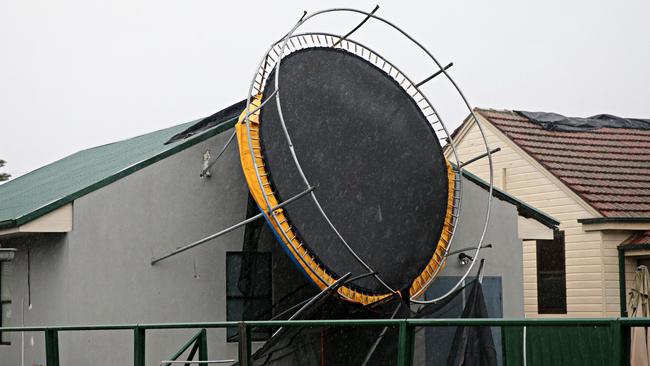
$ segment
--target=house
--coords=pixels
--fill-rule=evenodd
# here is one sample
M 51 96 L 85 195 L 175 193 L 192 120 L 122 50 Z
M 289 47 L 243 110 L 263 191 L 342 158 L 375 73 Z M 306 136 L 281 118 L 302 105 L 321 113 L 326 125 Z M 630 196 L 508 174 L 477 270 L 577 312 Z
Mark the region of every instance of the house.
M 298 274 L 270 234 L 248 235 L 252 231 L 266 228 L 258 222 L 153 265 L 151 260 L 180 246 L 205 237 L 255 214 L 241 169 L 237 147 L 232 143 L 218 160 L 214 160 L 228 139 L 241 106 L 236 105 L 207 118 L 179 125 L 122 141 L 81 151 L 24 175 L 0 186 L 0 245 L 9 260 L 1 261 L 0 283 L 2 298 L 1 326 L 184 322 L 240 320 L 248 299 L 235 287 L 241 276 L 243 241 L 255 240 L 256 253 L 268 259 L 260 261 L 267 269 L 254 271 L 255 280 L 268 282 L 273 290 L 254 302 L 266 306 L 287 295 L 286 277 Z M 558 221 L 505 192 L 496 191 L 492 213 L 492 223 L 485 239 L 493 248 L 483 250 L 481 257 L 488 259 L 484 273 L 489 309 L 494 317 L 522 317 L 524 311 L 522 277 L 522 239 L 551 238 Z M 131 335 L 118 331 L 100 333 L 63 333 L 59 337 L 61 363 L 72 365 L 124 365 L 130 363 Z M 481 218 L 472 213 L 484 210 L 487 197 L 486 182 L 469 173 L 464 176 L 462 227 L 452 242 L 452 249 L 474 246 L 480 234 Z M 3 333 L 0 348 L 1 365 L 17 365 L 23 357 L 27 364 L 44 364 L 44 341 L 38 333 Z M 192 331 L 179 330 L 147 333 L 147 363 L 156 364 L 172 355 L 192 335 Z M 211 359 L 236 358 L 238 344 L 231 342 L 236 335 L 222 330 L 210 330 L 208 334 Z M 428 297 L 448 290 L 467 268 L 454 253 L 438 281 L 429 289 Z M 267 339 L 269 334 L 256 334 L 257 340 Z M 209 176 L 201 173 L 212 164 Z
M 475 114 L 484 129 L 490 148 L 502 148 L 493 157 L 495 186 L 557 218 L 561 223 L 552 241 L 524 241 L 524 270 L 525 312 L 528 317 L 558 316 L 581 317 L 604 317 L 625 314 L 625 289 L 619 282 L 625 282 L 629 291 L 636 266 L 644 262 L 650 253 L 645 245 L 648 241 L 646 230 L 650 228 L 650 132 L 647 128 L 650 124 L 647 120 L 624 120 L 613 116 L 601 115 L 592 120 L 567 118 L 557 114 L 518 112 L 503 110 L 476 109 Z M 485 151 L 484 144 L 474 119 L 469 116 L 454 133 L 461 161 Z M 485 180 L 489 177 L 487 158 L 467 166 L 468 170 Z M 554 120 L 570 124 L 565 128 L 554 127 Z M 445 154 L 452 156 L 449 147 Z M 607 120 L 606 125 L 598 121 Z

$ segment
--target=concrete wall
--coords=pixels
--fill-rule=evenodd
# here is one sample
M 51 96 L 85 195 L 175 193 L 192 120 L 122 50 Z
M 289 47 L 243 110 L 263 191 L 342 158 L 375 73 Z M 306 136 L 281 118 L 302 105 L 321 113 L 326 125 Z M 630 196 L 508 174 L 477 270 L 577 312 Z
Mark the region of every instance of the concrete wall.
M 235 231 L 210 243 L 151 266 L 150 258 L 174 249 L 181 244 L 201 238 L 242 219 L 246 211 L 247 190 L 240 167 L 236 148 L 232 145 L 212 170 L 212 179 L 199 179 L 204 150 L 214 152 L 222 146 L 227 136 L 219 135 L 74 201 L 74 230 L 66 235 L 24 236 L 2 241 L 3 246 L 18 247 L 12 275 L 12 317 L 9 325 L 55 325 L 217 321 L 226 320 L 225 285 L 225 252 L 241 250 L 243 230 Z M 480 256 L 487 259 L 486 276 L 501 276 L 503 283 L 503 316 L 520 318 L 523 314 L 522 247 L 517 237 L 517 214 L 514 206 L 495 199 L 486 243 L 492 243 L 495 248 L 483 250 Z M 62 365 L 127 365 L 132 363 L 132 333 L 114 332 L 60 333 L 60 357 Z M 475 245 L 480 232 L 487 192 L 465 180 L 461 224 L 463 228 L 454 239 L 453 248 Z M 10 335 L 12 346 L 0 346 L 0 366 L 20 365 L 23 344 L 25 365 L 44 364 L 44 340 L 41 333 L 26 333 L 22 344 L 20 333 Z M 195 331 L 152 331 L 147 333 L 147 365 L 156 365 L 173 354 Z M 225 330 L 213 330 L 208 332 L 210 357 L 214 359 L 236 358 L 237 346 L 225 342 Z M 443 276 L 459 276 L 466 267 L 460 265 L 457 256 L 453 256 L 444 271 Z M 27 291 L 27 247 L 30 253 L 30 292 Z

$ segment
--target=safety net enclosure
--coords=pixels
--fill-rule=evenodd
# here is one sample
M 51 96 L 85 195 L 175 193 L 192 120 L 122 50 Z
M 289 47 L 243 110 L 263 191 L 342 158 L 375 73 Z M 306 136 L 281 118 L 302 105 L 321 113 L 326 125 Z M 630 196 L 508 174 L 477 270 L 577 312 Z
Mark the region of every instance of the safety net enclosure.
M 460 212 L 462 163 L 458 161 L 453 140 L 435 109 L 419 87 L 440 74 L 444 74 L 469 108 L 469 104 L 446 71 L 427 50 L 395 25 L 371 13 L 350 9 L 330 9 L 303 16 L 292 30 L 271 46 L 260 62 L 258 70 L 250 86 L 246 107 L 235 126 L 242 167 L 251 195 L 281 246 L 304 275 L 323 291 L 347 276 L 354 278 L 335 287 L 338 297 L 350 302 L 368 305 L 394 295 L 413 302 L 421 296 L 443 268 Z M 416 85 L 403 71 L 376 52 L 348 37 L 369 19 L 377 20 L 402 34 L 410 43 L 426 53 L 440 70 Z M 338 12 L 365 14 L 365 19 L 345 36 L 321 32 L 295 33 L 300 26 L 317 15 Z M 456 164 L 446 161 L 440 141 L 450 143 Z M 463 277 L 448 293 L 453 292 L 472 269 L 473 262 Z M 488 196 L 485 223 L 486 229 L 491 200 Z M 477 255 L 484 235 L 485 229 L 477 246 Z
M 451 233 L 454 175 L 444 158 L 440 144 L 421 109 L 397 82 L 381 69 L 347 50 L 329 47 L 309 47 L 285 56 L 279 86 L 282 92 L 284 119 L 302 170 L 294 163 L 276 105 L 271 103 L 254 115 L 258 122 L 251 124 L 253 151 L 259 151 L 260 160 L 254 168 L 245 170 L 250 189 L 259 206 L 266 207 L 265 197 L 276 204 L 301 193 L 306 187 L 301 175 L 305 175 L 316 189 L 320 207 L 308 199 L 299 200 L 284 208 L 279 215 L 285 227 L 269 222 L 278 231 L 288 232 L 286 237 L 278 232 L 279 238 L 307 274 L 323 288 L 347 272 L 357 275 L 373 270 L 378 273 L 339 290 L 347 298 L 364 303 L 372 302 L 396 290 L 408 290 L 417 278 L 424 284 L 440 264 Z M 250 151 L 242 142 L 242 164 L 251 166 Z M 259 98 L 273 93 L 274 84 L 268 83 Z M 247 137 L 241 124 L 240 143 Z M 264 178 L 261 189 L 255 171 Z M 304 252 L 297 254 L 295 248 L 304 248 Z

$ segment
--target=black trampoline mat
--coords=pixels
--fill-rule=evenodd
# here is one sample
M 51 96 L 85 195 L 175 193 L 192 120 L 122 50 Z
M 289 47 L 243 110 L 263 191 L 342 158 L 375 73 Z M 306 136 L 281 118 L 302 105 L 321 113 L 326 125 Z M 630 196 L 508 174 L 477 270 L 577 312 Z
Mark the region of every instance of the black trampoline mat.
M 447 211 L 448 191 L 447 168 L 440 145 L 430 125 L 412 98 L 386 73 L 360 57 L 340 49 L 324 48 L 310 48 L 290 54 L 281 61 L 279 85 L 283 114 L 299 161 L 323 208 L 335 226 L 353 249 L 392 289 L 405 289 L 421 273 L 434 254 Z M 352 271 L 353 276 L 368 272 L 346 249 L 320 214 L 311 198 L 307 196 L 285 207 L 289 221 L 312 254 L 336 277 Z M 261 143 L 266 166 L 276 195 L 282 202 L 306 189 L 291 156 L 278 115 L 275 101 L 270 101 L 261 112 Z M 355 289 L 373 293 L 386 293 L 386 289 L 371 277 L 356 283 Z M 263 93 L 267 97 L 275 88 L 273 72 Z

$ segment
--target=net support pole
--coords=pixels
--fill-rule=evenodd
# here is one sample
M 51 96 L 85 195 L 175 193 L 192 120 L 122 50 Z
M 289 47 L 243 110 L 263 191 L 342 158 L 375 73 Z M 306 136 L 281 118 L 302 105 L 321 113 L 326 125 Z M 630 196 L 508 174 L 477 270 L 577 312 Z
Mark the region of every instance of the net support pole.
M 453 62 L 448 64 L 445 67 L 439 70 L 430 76 L 421 81 L 415 85 L 418 88 L 424 84 L 438 76 L 448 69 L 453 66 Z
M 258 214 L 211 235 L 194 242 L 181 247 L 169 253 L 156 258 L 152 258 L 151 265 L 153 265 L 163 260 L 209 241 L 232 231 L 264 216 L 263 212 L 258 213 Z M 316 188 L 313 186 L 291 198 L 277 205 L 270 210 L 272 212 L 312 192 Z
M 361 366 L 366 366 L 369 362 L 376 349 L 383 339 L 389 328 L 388 326 L 385 326 L 380 333 L 380 334 L 371 347 L 366 356 Z M 390 318 L 390 319 L 394 319 L 397 313 L 401 307 L 402 306 L 402 302 L 400 302 L 394 311 Z
M 501 151 L 501 148 L 499 147 L 492 150 L 488 153 L 487 152 L 485 153 L 470 159 L 465 162 L 464 161 L 461 165 L 464 167 L 474 162 L 486 157 L 490 154 L 493 154 L 497 152 Z
M 372 11 L 356 26 L 332 45 L 332 48 L 334 48 L 344 40 L 346 39 L 360 28 L 371 18 L 374 13 L 376 13 L 379 8 L 379 5 L 376 5 Z

